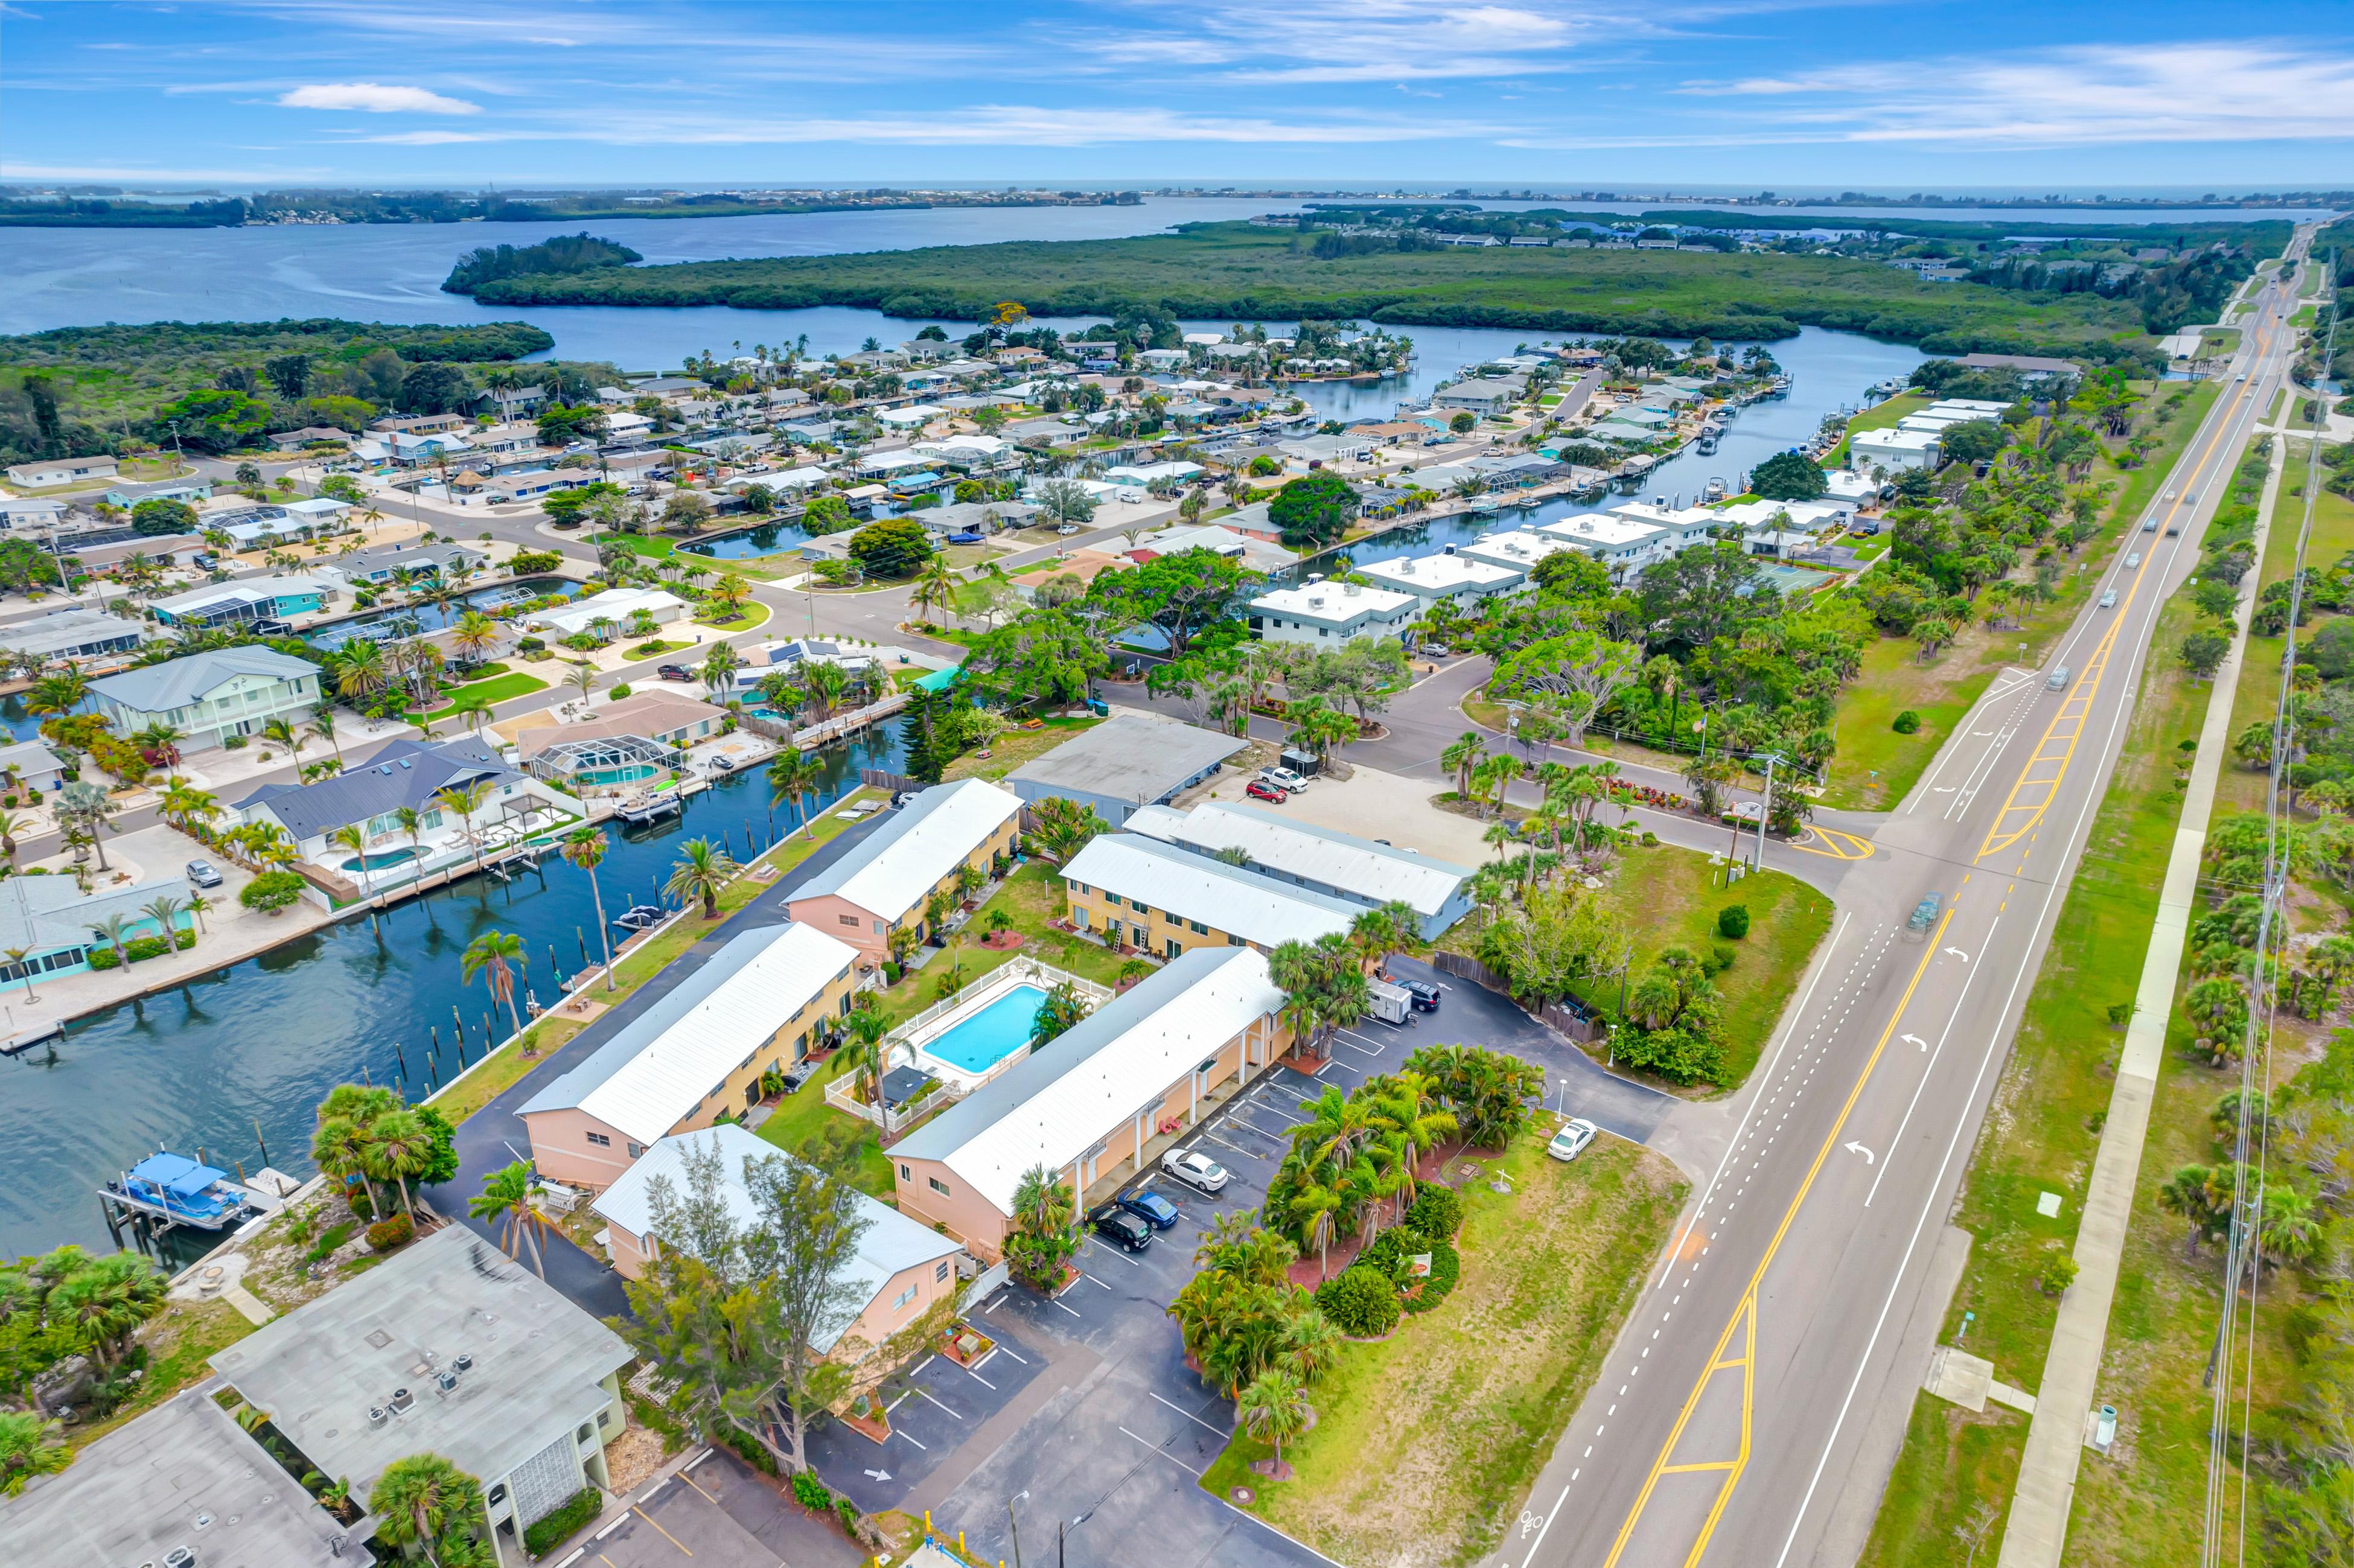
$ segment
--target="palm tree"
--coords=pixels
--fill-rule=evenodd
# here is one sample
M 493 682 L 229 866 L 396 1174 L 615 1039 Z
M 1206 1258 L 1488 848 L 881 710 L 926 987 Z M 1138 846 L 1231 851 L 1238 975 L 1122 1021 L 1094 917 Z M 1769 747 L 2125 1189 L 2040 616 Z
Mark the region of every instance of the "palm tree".
M 327 1115 L 323 1105 L 323 1116 L 314 1132 L 312 1155 L 317 1169 L 346 1184 L 355 1175 L 361 1180 L 367 1192 L 371 1213 L 380 1216 L 384 1211 L 378 1202 L 368 1165 L 369 1145 L 365 1123 L 351 1115 Z
M 516 999 L 517 973 L 527 969 L 528 959 L 523 938 L 515 934 L 489 929 L 474 938 L 461 955 L 461 983 L 469 984 L 477 974 L 482 972 L 495 1001 L 507 1006 L 516 1034 L 524 1031 Z
M 1477 798 L 1493 797 L 1493 814 L 1501 817 L 1505 796 L 1509 784 L 1520 775 L 1520 762 L 1508 756 L 1498 754 L 1484 760 L 1473 771 L 1472 783 Z
M 417 1112 L 404 1107 L 388 1111 L 371 1123 L 367 1129 L 367 1170 L 372 1176 L 396 1184 L 412 1227 L 416 1224 L 416 1214 L 408 1185 L 410 1179 L 423 1172 L 433 1161 L 432 1134 Z
M 267 740 L 284 747 L 292 756 L 299 757 L 300 742 L 293 726 L 282 715 L 265 721 L 261 733 Z
M 736 670 L 742 666 L 743 661 L 732 646 L 723 641 L 715 644 L 701 668 L 702 681 L 715 699 L 726 689 Z
M 127 962 L 122 940 L 133 924 L 127 917 L 118 913 L 108 916 L 103 921 L 93 923 L 90 928 L 93 934 L 106 941 L 111 948 L 119 964 Z
M 698 897 L 703 903 L 703 917 L 707 921 L 718 918 L 717 899 L 728 880 L 741 869 L 726 850 L 705 839 L 685 841 L 680 847 L 680 856 L 664 885 L 664 894 L 684 903 Z
M 76 667 L 69 663 L 62 673 L 39 679 L 25 695 L 25 705 L 28 711 L 47 716 L 59 716 L 69 714 L 84 700 L 88 694 L 90 680 Z
M 205 915 L 214 905 L 214 901 L 202 893 L 193 893 L 184 905 L 195 917 L 200 932 L 208 929 L 205 921 Z
M 491 701 L 479 693 L 471 693 L 457 699 L 452 705 L 452 713 L 461 718 L 470 732 L 478 735 L 484 725 L 489 721 L 492 712 Z
M 325 835 L 325 842 L 330 846 L 345 850 L 362 858 L 363 863 L 361 869 L 365 870 L 366 836 L 362 829 L 355 824 L 348 824 Z
M 815 756 L 794 748 L 780 752 L 769 767 L 768 775 L 773 804 L 791 800 L 805 838 L 813 840 L 813 831 L 806 806 L 807 800 L 822 788 L 824 768 Z
M 368 703 L 380 695 L 391 686 L 393 676 L 381 645 L 366 638 L 355 638 L 346 641 L 334 668 L 336 689 L 340 695 L 357 704 Z
M 458 817 L 462 833 L 473 850 L 478 871 L 481 863 L 481 846 L 473 828 L 473 817 L 481 808 L 491 787 L 486 781 L 469 785 L 446 787 L 433 797 L 435 803 Z
M 920 611 L 936 608 L 945 614 L 953 605 L 955 587 L 953 575 L 945 554 L 934 554 L 917 581 L 911 603 Z
M 302 733 L 302 738 L 326 741 L 334 751 L 337 760 L 342 760 L 334 711 L 328 705 L 322 703 L 315 707 L 310 719 Z
M 176 946 L 176 917 L 188 907 L 182 900 L 167 895 L 157 897 L 142 907 L 142 914 L 154 921 L 162 937 L 168 942 Z
M 1310 1383 L 1338 1359 L 1347 1337 L 1319 1309 L 1309 1306 L 1287 1319 L 1283 1326 L 1284 1357 L 1288 1369 L 1303 1383 Z
M 79 781 L 63 785 L 58 791 L 54 813 L 62 827 L 69 823 L 84 832 L 97 853 L 99 871 L 111 871 L 103 853 L 103 832 L 111 830 L 110 820 L 117 808 L 115 802 L 103 787 Z
M 497 623 L 477 610 L 468 609 L 460 616 L 452 630 L 451 640 L 453 645 L 472 662 L 479 662 L 486 652 L 499 641 L 502 634 Z
M 431 1568 L 445 1568 L 440 1552 L 455 1542 L 445 1542 L 445 1536 L 465 1541 L 484 1517 L 480 1484 L 445 1457 L 429 1453 L 406 1457 L 388 1465 L 372 1488 L 367 1501 L 368 1512 L 378 1520 L 377 1537 L 397 1548 L 418 1547 Z
M 546 1278 L 544 1255 L 539 1243 L 539 1233 L 556 1228 L 529 1201 L 536 1185 L 528 1164 L 518 1160 L 482 1179 L 485 1190 L 469 1200 L 470 1217 L 504 1222 L 499 1245 L 510 1256 L 522 1261 L 517 1244 L 528 1242 L 540 1278 Z
M 421 847 L 422 815 L 416 808 L 406 806 L 395 808 L 394 816 L 397 823 L 408 838 L 413 850 Z
M 830 662 L 817 662 L 809 669 L 804 683 L 811 699 L 818 708 L 821 722 L 831 717 L 840 704 L 842 696 L 849 683 L 847 673 L 840 665 Z
M 8 962 L 19 970 L 22 981 L 29 998 L 34 994 L 32 970 L 26 961 L 33 949 L 27 948 L 11 948 L 4 950 Z
M 889 1137 L 889 1107 L 884 1094 L 884 1081 L 887 1068 L 887 1054 L 882 1044 L 887 1027 L 878 1011 L 864 1008 L 853 1011 L 843 1022 L 852 1040 L 853 1063 L 866 1079 L 870 1097 L 875 1106 L 884 1137 Z
M 586 660 L 573 662 L 570 670 L 564 678 L 565 683 L 575 688 L 584 701 L 588 698 L 594 685 L 597 673 L 594 666 Z
M 29 824 L 28 820 L 11 810 L 0 810 L 0 857 L 4 857 L 12 871 L 15 867 L 18 845 L 16 834 L 26 830 Z
M 1299 1379 L 1282 1368 L 1269 1368 L 1260 1372 L 1242 1392 L 1236 1402 L 1237 1417 L 1249 1435 L 1270 1443 L 1274 1451 L 1269 1473 L 1279 1478 L 1289 1473 L 1281 1457 L 1282 1444 L 1305 1433 L 1314 1414 Z
M 1458 799 L 1468 801 L 1470 798 L 1470 781 L 1472 774 L 1487 755 L 1486 737 L 1478 731 L 1466 731 L 1441 754 L 1440 763 L 1457 775 Z
M 608 842 L 602 831 L 593 827 L 582 826 L 567 836 L 559 851 L 566 861 L 587 874 L 591 884 L 592 896 L 604 952 L 604 983 L 609 994 L 615 990 L 609 924 L 602 913 L 601 894 L 596 873 L 607 853 Z
M 32 1478 L 61 1472 L 72 1462 L 72 1455 L 62 1438 L 62 1423 L 35 1414 L 0 1411 L 0 1495 L 17 1497 Z

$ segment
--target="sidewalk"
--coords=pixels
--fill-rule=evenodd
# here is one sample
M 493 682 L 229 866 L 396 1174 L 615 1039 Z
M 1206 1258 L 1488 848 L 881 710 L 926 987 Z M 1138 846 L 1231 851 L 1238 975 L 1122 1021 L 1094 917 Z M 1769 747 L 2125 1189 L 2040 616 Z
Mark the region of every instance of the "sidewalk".
M 2231 652 L 2215 675 L 2181 815 L 2165 872 L 2158 907 L 2085 1197 L 2073 1254 L 2080 1274 L 2060 1301 L 1997 1568 L 2059 1568 L 2084 1440 L 2084 1420 L 2096 1395 L 2107 1327 L 2189 924 L 2196 912 L 2198 870 L 2219 775 L 2231 742 L 2232 709 L 2255 598 L 2253 586 L 2235 610 Z M 2253 549 L 2263 561 L 2272 512 L 2282 482 L 2285 443 L 2274 440 L 2271 474 L 2262 495 Z

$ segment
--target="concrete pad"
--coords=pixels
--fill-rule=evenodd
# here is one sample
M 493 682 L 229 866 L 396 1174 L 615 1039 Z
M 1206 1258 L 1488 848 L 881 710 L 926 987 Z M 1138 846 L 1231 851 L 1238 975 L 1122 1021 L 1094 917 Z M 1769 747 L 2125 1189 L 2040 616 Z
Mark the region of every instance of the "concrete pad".
M 2060 1194 L 2049 1192 L 2041 1192 L 2039 1196 L 2036 1206 L 2038 1213 L 2045 1217 L 2056 1217 L 2062 1210 L 2062 1199 Z
M 1975 1413 L 1984 1412 L 1992 1379 L 1992 1362 L 1953 1347 L 1939 1346 L 1934 1353 L 1924 1386 L 1928 1392 Z
M 1481 841 L 1491 821 L 1443 811 L 1429 803 L 1431 796 L 1452 787 L 1450 783 L 1390 773 L 1354 764 L 1352 777 L 1341 781 L 1320 776 L 1282 805 L 1265 809 L 1310 823 L 1416 850 L 1425 855 L 1474 868 L 1495 858 L 1495 851 Z M 1242 800 L 1246 778 L 1236 775 L 1221 779 L 1207 798 L 1232 803 Z
M 1990 1380 L 1987 1386 L 1987 1397 L 1992 1401 L 2031 1415 L 2036 1412 L 2036 1396 L 1998 1380 Z

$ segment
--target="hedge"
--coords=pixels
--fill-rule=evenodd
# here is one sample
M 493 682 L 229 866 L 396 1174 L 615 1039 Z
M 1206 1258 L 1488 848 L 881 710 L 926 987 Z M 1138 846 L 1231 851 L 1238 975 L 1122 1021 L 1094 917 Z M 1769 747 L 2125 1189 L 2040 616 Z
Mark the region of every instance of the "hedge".
M 1420 1292 L 1402 1301 L 1402 1310 L 1410 1313 L 1421 1313 L 1433 1309 L 1444 1301 L 1458 1283 L 1460 1267 L 1460 1254 L 1447 1241 L 1433 1241 L 1429 1246 L 1432 1259 L 1431 1271 L 1421 1282 Z
M 1461 1197 L 1452 1189 L 1437 1184 L 1425 1185 L 1406 1213 L 1406 1223 L 1422 1234 L 1450 1239 L 1459 1229 L 1463 1221 Z
M 372 1250 L 378 1253 L 389 1252 L 411 1240 L 413 1236 L 413 1224 L 407 1213 L 401 1213 L 369 1226 L 366 1233 L 366 1238 Z
M 1396 1326 L 1400 1313 L 1396 1293 L 1389 1278 L 1374 1268 L 1359 1263 L 1319 1287 L 1314 1296 L 1318 1306 L 1344 1333 L 1358 1339 L 1376 1339 L 1387 1333 Z
M 535 1557 L 543 1555 L 597 1518 L 602 1510 L 601 1495 L 593 1488 L 585 1488 L 551 1512 L 527 1527 L 525 1532 L 525 1552 Z
M 121 967 L 122 959 L 111 948 L 93 948 L 88 953 L 86 961 L 89 969 L 95 970 L 111 970 Z

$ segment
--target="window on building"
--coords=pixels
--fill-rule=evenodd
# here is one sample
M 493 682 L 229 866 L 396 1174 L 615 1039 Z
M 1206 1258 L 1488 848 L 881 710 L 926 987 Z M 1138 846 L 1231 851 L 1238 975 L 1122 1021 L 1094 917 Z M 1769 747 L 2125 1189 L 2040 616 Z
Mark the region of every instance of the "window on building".
M 1182 927 L 1186 922 L 1182 917 L 1172 911 L 1163 910 L 1162 916 L 1164 922 L 1172 926 Z
M 609 1136 L 592 1131 L 587 1134 L 587 1138 L 589 1144 L 599 1147 L 610 1147 L 610 1139 Z
M 913 1301 L 918 1292 L 919 1287 L 916 1285 L 910 1285 L 895 1298 L 892 1308 L 895 1312 L 905 1308 Z
M 1089 913 L 1086 908 L 1075 906 L 1073 912 L 1073 919 L 1075 927 L 1082 931 L 1089 928 Z
M 1131 899 L 1131 905 L 1136 913 L 1140 915 L 1148 915 L 1151 912 L 1150 906 L 1140 900 Z
M 838 920 L 841 925 L 847 927 L 855 927 L 859 923 L 859 916 L 845 914 L 838 916 Z
M 899 1167 L 899 1175 L 902 1180 L 912 1180 L 910 1168 L 902 1162 Z
M 1189 922 L 1191 930 L 1194 933 L 1206 935 L 1208 928 L 1204 922 L 1197 920 Z
M 577 1434 L 577 1441 L 584 1445 L 592 1441 L 595 1436 L 595 1429 L 592 1424 L 584 1423 L 578 1428 Z
M 950 1190 L 947 1184 L 937 1177 L 928 1177 L 928 1183 L 932 1190 L 943 1195 L 949 1195 Z
M 644 1146 L 630 1140 L 626 1145 L 628 1154 L 632 1160 L 642 1156 L 645 1151 Z
M 1092 889 L 1089 885 L 1075 881 L 1070 881 L 1068 885 L 1071 892 L 1083 895 L 1090 893 Z
M 878 920 L 875 922 L 875 934 L 878 936 L 887 936 L 887 928 L 885 922 Z
M 935 1278 L 936 1283 L 944 1283 L 949 1279 L 951 1270 L 951 1264 L 946 1260 L 942 1260 L 936 1265 Z
M 493 1505 L 503 1503 L 507 1496 L 506 1485 L 503 1482 L 493 1486 L 486 1494 L 486 1501 Z

